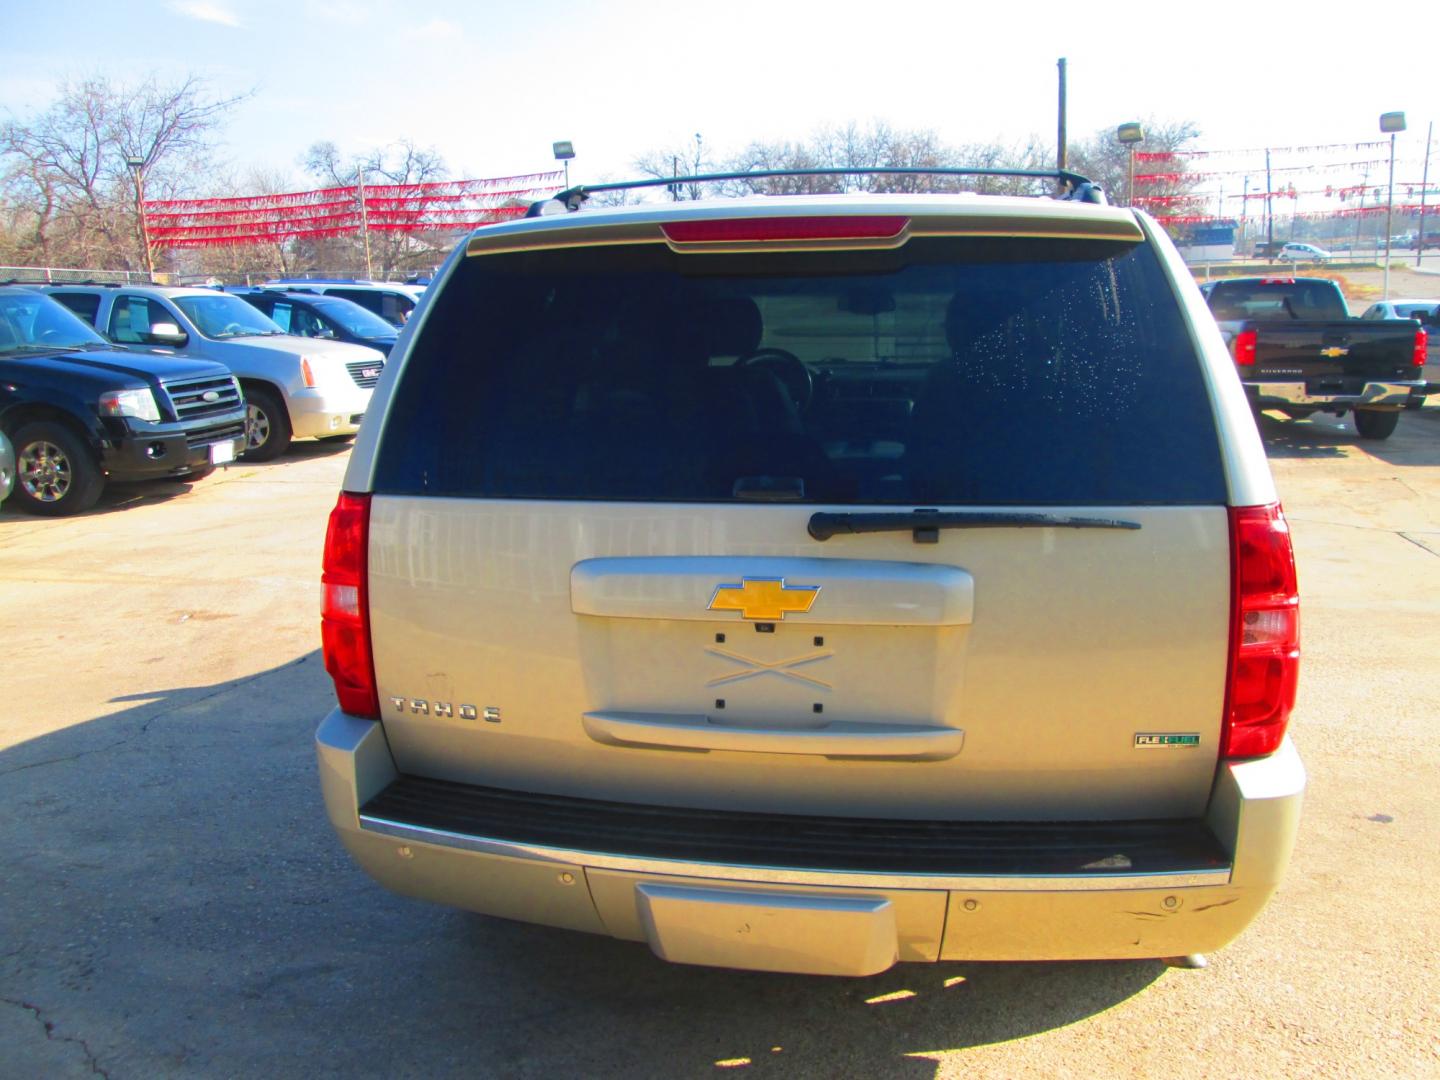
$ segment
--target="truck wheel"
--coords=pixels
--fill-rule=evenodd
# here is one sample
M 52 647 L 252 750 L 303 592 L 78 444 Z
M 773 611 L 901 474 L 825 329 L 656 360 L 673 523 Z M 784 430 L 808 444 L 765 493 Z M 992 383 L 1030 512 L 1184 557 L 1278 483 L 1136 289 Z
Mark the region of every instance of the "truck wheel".
M 32 513 L 61 516 L 79 513 L 94 505 L 104 488 L 105 480 L 97 464 L 83 441 L 62 425 L 47 421 L 38 421 L 21 426 L 13 435 L 17 463 L 15 495 L 18 506 Z
M 246 446 L 241 456 L 250 461 L 269 461 L 279 456 L 287 450 L 292 440 L 292 430 L 285 407 L 272 392 L 263 389 L 246 387 L 245 394 L 247 403 Z
M 1357 431 L 1361 438 L 1371 440 L 1382 440 L 1388 438 L 1396 428 L 1401 414 L 1398 410 L 1355 409 L 1354 420 Z

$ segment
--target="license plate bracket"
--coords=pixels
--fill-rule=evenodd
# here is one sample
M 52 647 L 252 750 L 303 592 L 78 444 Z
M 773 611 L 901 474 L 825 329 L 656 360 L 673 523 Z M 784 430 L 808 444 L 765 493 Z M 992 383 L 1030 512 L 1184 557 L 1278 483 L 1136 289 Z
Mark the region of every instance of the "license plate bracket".
M 647 940 L 656 955 L 671 962 L 806 974 L 865 976 L 888 970 L 898 959 L 898 935 L 895 908 L 887 898 L 731 890 L 660 884 L 636 885 L 636 899 Z

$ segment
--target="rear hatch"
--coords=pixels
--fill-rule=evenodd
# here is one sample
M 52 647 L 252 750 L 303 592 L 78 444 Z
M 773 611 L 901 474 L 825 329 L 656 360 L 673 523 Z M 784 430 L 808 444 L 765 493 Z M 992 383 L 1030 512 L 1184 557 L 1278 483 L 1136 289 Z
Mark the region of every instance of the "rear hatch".
M 1093 215 L 999 237 L 963 218 L 863 226 L 824 242 L 788 243 L 783 224 L 748 246 L 731 231 L 608 243 L 606 229 L 575 230 L 581 242 L 510 251 L 503 242 L 461 260 L 434 300 L 395 384 L 373 469 L 368 599 L 385 735 L 402 772 L 493 787 L 657 805 L 892 818 L 1060 820 L 1193 817 L 1203 813 L 1213 780 L 1226 674 L 1230 588 L 1226 489 L 1210 400 L 1168 280 L 1129 217 Z

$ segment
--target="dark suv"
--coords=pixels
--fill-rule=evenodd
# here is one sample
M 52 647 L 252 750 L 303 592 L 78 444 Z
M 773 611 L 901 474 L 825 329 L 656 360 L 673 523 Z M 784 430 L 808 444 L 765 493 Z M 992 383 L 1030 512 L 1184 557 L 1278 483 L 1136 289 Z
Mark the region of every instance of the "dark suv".
M 235 457 L 244 448 L 246 408 L 238 382 L 225 367 L 212 362 L 124 350 L 108 342 L 52 298 L 24 288 L 0 287 L 0 427 L 13 444 L 16 460 L 15 505 L 34 513 L 58 515 L 78 513 L 95 504 L 107 482 L 173 478 L 194 482 Z

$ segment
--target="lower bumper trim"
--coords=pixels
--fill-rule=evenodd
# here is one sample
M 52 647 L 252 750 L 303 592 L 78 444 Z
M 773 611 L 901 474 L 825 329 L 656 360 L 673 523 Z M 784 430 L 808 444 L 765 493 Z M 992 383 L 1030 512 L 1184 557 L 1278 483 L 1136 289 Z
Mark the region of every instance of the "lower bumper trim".
M 726 864 L 688 860 L 619 855 L 462 834 L 386 820 L 362 813 L 359 820 L 361 830 L 397 839 L 491 855 L 624 872 L 704 878 L 765 884 L 812 885 L 840 888 L 988 891 L 1101 892 L 1226 885 L 1231 881 L 1231 867 L 1155 873 L 1102 872 L 1043 875 L 864 872 L 851 870 L 819 870 L 749 864 Z
M 1244 382 L 1247 393 L 1260 402 L 1273 402 L 1294 405 L 1331 405 L 1351 407 L 1359 406 L 1388 405 L 1401 406 L 1407 404 L 1413 396 L 1424 397 L 1426 384 L 1419 381 L 1367 382 L 1357 388 L 1311 392 L 1310 384 L 1303 382 L 1264 382 Z
M 1096 821 L 964 821 L 860 818 L 651 805 L 495 788 L 398 773 L 358 809 L 358 828 L 394 838 L 489 854 L 614 870 L 775 883 L 931 889 L 1041 889 L 1097 890 L 1228 883 L 1232 869 L 1229 855 L 1204 820 Z

